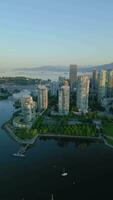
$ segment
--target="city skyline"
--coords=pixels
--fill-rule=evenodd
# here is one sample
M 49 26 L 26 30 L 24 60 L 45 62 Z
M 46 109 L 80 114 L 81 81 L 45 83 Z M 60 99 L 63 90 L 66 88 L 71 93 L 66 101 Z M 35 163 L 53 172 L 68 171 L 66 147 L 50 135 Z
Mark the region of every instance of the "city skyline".
M 76 63 L 79 65 L 96 65 L 108 63 L 112 62 L 113 58 L 112 54 L 113 48 L 112 44 L 113 42 L 113 36 L 112 38 L 113 28 L 112 24 L 113 18 L 112 8 L 113 6 L 113 2 L 110 0 L 109 1 L 103 0 L 92 2 L 88 0 L 84 1 L 83 0 L 79 1 L 75 0 L 67 1 L 62 0 L 54 1 L 50 0 L 46 1 L 39 1 L 33 0 L 32 2 L 28 0 L 19 0 L 21 1 L 13 0 L 10 1 L 6 0 L 1 2 L 0 7 L 0 24 L 1 28 L 0 37 L 0 68 L 10 68 L 38 66 L 49 65 L 70 65 L 70 63 Z

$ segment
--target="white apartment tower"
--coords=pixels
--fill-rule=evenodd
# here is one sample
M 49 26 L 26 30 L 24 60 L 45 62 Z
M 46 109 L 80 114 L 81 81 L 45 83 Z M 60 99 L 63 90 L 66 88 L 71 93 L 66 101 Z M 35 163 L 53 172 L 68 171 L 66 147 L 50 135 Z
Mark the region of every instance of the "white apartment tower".
M 65 85 L 60 88 L 59 91 L 59 114 L 63 115 L 67 115 L 69 112 L 70 97 L 70 88 L 68 84 L 69 83 L 65 83 Z
M 38 111 L 46 110 L 48 106 L 48 88 L 46 86 L 42 85 L 38 85 L 38 98 L 37 99 Z
M 77 65 L 70 65 L 69 80 L 70 78 L 70 86 L 71 92 L 75 92 L 74 91 L 77 85 Z
M 78 108 L 80 112 L 85 113 L 89 112 L 88 111 L 88 106 L 89 90 L 89 83 L 90 81 L 88 75 L 84 74 L 84 75 L 79 76 L 77 82 L 77 108 Z
M 33 122 L 32 121 L 34 118 L 35 120 L 36 112 L 36 105 L 32 98 L 32 96 L 24 96 L 26 97 L 23 96 L 21 100 L 21 107 L 23 119 L 25 123 Z
M 99 72 L 98 81 L 98 99 L 100 103 L 103 99 L 104 98 L 106 97 L 106 85 L 107 75 L 106 70 L 102 70 Z

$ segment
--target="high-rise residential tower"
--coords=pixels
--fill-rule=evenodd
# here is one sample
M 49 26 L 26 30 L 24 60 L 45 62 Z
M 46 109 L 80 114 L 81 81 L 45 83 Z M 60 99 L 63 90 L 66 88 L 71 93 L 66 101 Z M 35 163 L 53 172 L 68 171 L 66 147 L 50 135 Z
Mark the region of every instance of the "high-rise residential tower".
M 92 76 L 93 84 L 93 88 L 95 89 L 96 88 L 97 90 L 98 77 L 98 72 L 96 68 L 93 70 L 93 78 Z
M 33 101 L 32 96 L 24 96 L 26 97 L 22 97 L 21 102 L 21 108 L 24 122 L 27 123 L 32 122 L 33 119 L 35 119 L 36 113 L 36 103 Z
M 62 86 L 59 90 L 59 103 L 58 101 L 59 105 L 59 114 L 63 115 L 67 115 L 69 112 L 70 97 L 70 88 L 68 84 L 68 82 L 66 82 L 64 86 Z
M 93 101 L 93 102 L 97 99 L 98 93 L 98 72 L 96 68 L 93 70 L 93 72 L 92 77 L 90 83 L 90 98 L 92 99 L 89 99 Z
M 107 73 L 107 97 L 111 98 L 112 96 L 113 98 L 113 70 L 109 70 Z
M 70 86 L 71 92 L 75 92 L 74 91 L 77 85 L 77 65 L 70 65 L 69 80 L 70 78 Z
M 38 111 L 46 110 L 48 106 L 48 88 L 44 85 L 38 85 L 38 98 L 37 99 Z
M 78 108 L 80 112 L 85 113 L 89 112 L 88 111 L 88 106 L 89 90 L 89 81 L 90 83 L 88 75 L 84 74 L 84 75 L 79 76 L 77 82 L 77 108 Z
M 55 81 L 53 81 L 52 83 L 51 81 L 50 88 L 50 92 L 52 96 L 57 96 L 58 91 L 59 87 L 59 82 Z
M 104 98 L 105 98 L 107 94 L 106 93 L 106 85 L 107 75 L 106 70 L 102 70 L 99 72 L 98 81 L 98 100 L 100 103 L 103 99 Z

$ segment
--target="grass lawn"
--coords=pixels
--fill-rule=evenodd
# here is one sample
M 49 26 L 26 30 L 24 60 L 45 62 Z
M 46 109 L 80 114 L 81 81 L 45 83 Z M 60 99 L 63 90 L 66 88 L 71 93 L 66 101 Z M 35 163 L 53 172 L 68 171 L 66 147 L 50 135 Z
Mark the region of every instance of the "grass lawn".
M 102 127 L 103 127 L 103 133 L 106 135 L 113 136 L 113 123 L 104 123 Z
M 15 131 L 15 135 L 21 139 L 25 140 L 28 139 L 32 139 L 33 138 L 38 134 L 36 129 L 20 128 L 22 129 L 16 129 Z

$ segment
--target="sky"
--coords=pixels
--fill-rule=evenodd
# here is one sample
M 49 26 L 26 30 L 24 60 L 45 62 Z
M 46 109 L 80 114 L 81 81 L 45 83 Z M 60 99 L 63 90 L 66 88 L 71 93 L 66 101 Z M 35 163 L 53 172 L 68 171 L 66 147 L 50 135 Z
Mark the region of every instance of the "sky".
M 54 65 L 65 65 L 67 66 L 71 64 L 86 65 L 96 65 L 108 63 L 113 62 L 113 0 L 1 0 L 0 3 L 0 68 L 8 68 L 29 67 L 33 66 Z

